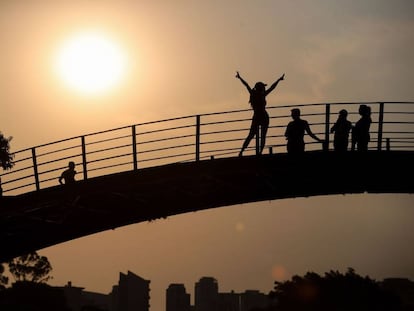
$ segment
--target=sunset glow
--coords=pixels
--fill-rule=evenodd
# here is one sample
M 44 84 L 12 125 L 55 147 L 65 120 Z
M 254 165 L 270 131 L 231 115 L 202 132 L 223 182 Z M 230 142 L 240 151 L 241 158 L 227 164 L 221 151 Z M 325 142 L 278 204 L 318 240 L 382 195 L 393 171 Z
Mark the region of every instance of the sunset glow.
M 57 54 L 56 65 L 56 70 L 58 75 L 62 80 L 66 86 L 83 94 L 93 95 L 105 93 L 120 83 L 125 74 L 126 68 L 126 58 L 121 48 L 113 41 L 101 34 L 92 32 L 86 32 L 74 36 L 67 40 L 60 48 Z
M 72 290 L 108 295 L 118 283 L 122 273 L 132 272 L 150 282 L 148 311 L 166 311 L 169 284 L 183 284 L 195 310 L 195 283 L 203 277 L 215 277 L 220 292 L 241 295 L 247 290 L 269 293 L 277 281 L 281 282 L 313 272 L 321 276 L 330 271 L 344 272 L 353 267 L 357 274 L 380 281 L 386 278 L 407 278 L 414 282 L 414 193 L 378 193 L 392 183 L 391 191 L 396 191 L 413 165 L 399 171 L 391 158 L 394 153 L 399 160 L 408 148 L 414 150 L 414 69 L 414 1 L 402 0 L 328 1 L 324 0 L 230 1 L 42 1 L 2 0 L 0 4 L 0 38 L 2 46 L 0 61 L 0 133 L 13 138 L 9 147 L 16 165 L 11 170 L 1 170 L 0 229 L 4 236 L 0 257 L 22 248 L 35 249 L 37 240 L 62 242 L 38 250 L 39 255 L 48 257 L 53 269 L 48 285 L 63 288 L 71 283 Z M 334 147 L 335 132 L 330 132 L 343 108 L 353 126 L 360 120 L 359 107 L 363 102 L 371 106 L 371 132 L 367 160 L 353 164 L 360 155 L 355 152 L 338 156 L 338 161 L 325 161 Z M 285 79 L 265 98 L 269 124 L 262 156 L 257 158 L 254 138 L 240 160 L 239 153 L 250 130 L 254 113 L 248 89 L 236 76 L 237 70 L 251 88 L 259 81 L 267 83 L 266 91 L 285 73 Z M 286 130 L 293 108 L 299 108 L 321 144 L 305 133 L 306 150 L 315 154 L 315 163 L 299 160 L 298 167 L 282 166 L 287 152 Z M 77 185 L 67 191 L 58 179 L 71 161 L 75 162 Z M 14 281 L 5 262 L 6 289 L 13 286 Z M 217 173 L 205 169 L 207 165 L 219 170 L 221 161 L 230 164 Z M 401 178 L 385 178 L 385 170 L 401 174 Z M 150 221 L 133 222 L 139 215 L 146 215 Z M 0 273 L 0 311 L 4 294 Z M 212 200 L 222 200 L 222 206 L 213 209 Z M 35 200 L 24 205 L 20 199 L 31 196 Z M 182 212 L 173 216 L 166 212 L 174 208 Z M 275 199 L 275 192 L 284 192 L 285 198 Z M 385 163 L 375 157 L 385 151 Z M 74 232 L 91 233 L 75 239 Z M 412 178 L 408 178 L 405 189 L 411 189 Z M 158 209 L 153 200 L 166 202 Z M 352 148 L 352 135 L 348 135 L 348 148 Z M 64 233 L 74 239 L 63 242 Z M 39 302 L 55 302 L 42 296 Z M 204 210 L 195 211 L 195 205 L 205 206 Z M 159 174 L 162 169 L 170 173 L 164 177 Z M 326 184 L 326 193 L 316 190 Z M 90 226 L 103 231 L 86 230 Z M 240 304 L 231 308 L 242 311 Z

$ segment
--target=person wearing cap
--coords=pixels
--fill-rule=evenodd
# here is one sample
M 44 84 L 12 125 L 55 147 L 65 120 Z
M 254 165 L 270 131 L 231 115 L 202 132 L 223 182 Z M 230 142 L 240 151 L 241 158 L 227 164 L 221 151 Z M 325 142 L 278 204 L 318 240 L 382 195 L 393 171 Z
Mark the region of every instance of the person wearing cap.
M 242 83 L 247 89 L 250 95 L 250 99 L 249 102 L 253 110 L 253 116 L 250 129 L 248 135 L 245 140 L 239 153 L 239 156 L 242 156 L 243 151 L 245 150 L 254 136 L 259 133 L 259 126 L 260 128 L 260 143 L 259 154 L 261 154 L 265 146 L 266 136 L 269 124 L 269 116 L 266 110 L 266 96 L 273 91 L 281 80 L 284 80 L 284 74 L 277 80 L 267 89 L 266 88 L 267 84 L 258 81 L 252 89 L 247 82 L 241 77 L 237 70 L 236 76 Z
M 308 122 L 300 118 L 300 109 L 296 108 L 291 110 L 291 116 L 293 120 L 288 123 L 285 133 L 285 136 L 287 140 L 287 150 L 289 154 L 302 154 L 305 150 L 304 136 L 305 132 L 311 137 L 319 142 L 323 142 L 323 140 L 319 139 L 311 130 Z

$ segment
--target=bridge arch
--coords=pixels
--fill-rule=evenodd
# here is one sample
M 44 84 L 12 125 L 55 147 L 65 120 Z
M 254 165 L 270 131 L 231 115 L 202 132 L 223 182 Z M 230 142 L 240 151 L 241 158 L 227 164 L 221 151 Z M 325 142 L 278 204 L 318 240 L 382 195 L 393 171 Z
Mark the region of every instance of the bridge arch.
M 406 103 L 376 103 L 372 141 L 369 152 L 363 154 L 355 152 L 339 155 L 331 151 L 328 144 L 324 149 L 320 144 L 307 144 L 308 151 L 301 157 L 293 158 L 286 154 L 281 141 L 291 106 L 278 107 L 277 113 L 272 114 L 272 118 L 279 120 L 269 133 L 270 148 L 268 153 L 257 157 L 253 146 L 247 156 L 240 158 L 236 156 L 249 124 L 249 118 L 239 119 L 238 115 L 249 111 L 236 111 L 172 119 L 125 127 L 87 135 L 27 149 L 16 154 L 29 152 L 29 157 L 18 159 L 15 169 L 1 176 L 9 178 L 4 184 L 6 196 L 2 198 L 1 225 L 1 241 L 7 251 L 0 259 L 11 258 L 28 251 L 42 248 L 82 236 L 125 225 L 198 210 L 258 201 L 294 197 L 348 193 L 413 193 L 413 183 L 409 182 L 414 173 L 412 163 L 414 151 L 413 136 L 413 114 L 410 110 L 414 105 Z M 315 117 L 316 121 L 309 122 L 315 133 L 330 140 L 328 125 L 333 118 L 332 114 L 348 104 L 316 104 L 302 107 L 304 118 L 309 119 Z M 80 159 L 82 179 L 72 188 L 56 186 L 58 174 L 63 168 L 58 165 L 76 157 Z M 150 138 L 146 141 L 139 142 L 143 134 L 150 135 L 161 135 L 158 139 Z M 28 169 L 19 165 L 25 161 L 32 161 L 29 175 L 24 174 Z M 392 111 L 387 105 L 393 105 L 392 120 L 383 111 Z M 147 125 L 158 129 L 151 128 L 141 133 L 136 130 Z M 67 153 L 80 147 L 80 154 L 72 155 Z M 178 124 L 188 119 L 195 120 L 194 124 Z M 15 195 L 6 195 L 16 191 L 23 192 Z M 130 133 L 120 135 L 118 131 L 125 131 Z M 151 145 L 149 149 L 143 149 L 143 145 Z M 145 162 L 156 163 L 144 167 Z M 125 157 L 129 158 L 124 162 L 118 160 Z M 183 143 L 190 138 L 193 143 Z M 127 170 L 118 168 L 129 165 Z M 209 141 L 209 135 L 217 138 Z M 113 144 L 104 148 L 101 144 Z M 33 191 L 21 191 L 31 187 Z M 240 129 L 236 124 L 245 124 Z M 14 174 L 23 174 L 13 179 Z M 164 122 L 172 124 L 165 127 Z M 172 153 L 181 149 L 185 151 Z M 80 141 L 80 145 L 72 144 Z

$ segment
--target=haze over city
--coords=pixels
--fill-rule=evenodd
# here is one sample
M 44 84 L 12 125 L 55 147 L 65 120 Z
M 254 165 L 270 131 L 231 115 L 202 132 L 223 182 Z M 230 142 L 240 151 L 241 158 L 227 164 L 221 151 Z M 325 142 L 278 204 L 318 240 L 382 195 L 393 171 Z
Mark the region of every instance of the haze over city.
M 0 37 L 2 44 L 0 63 L 0 131 L 6 136 L 12 136 L 12 151 L 92 132 L 143 122 L 188 115 L 249 108 L 247 91 L 234 76 L 238 70 L 251 85 L 260 80 L 270 84 L 285 73 L 285 78 L 267 98 L 269 106 L 315 103 L 383 101 L 414 101 L 414 62 L 412 55 L 414 44 L 414 3 L 409 0 L 385 1 L 381 0 L 249 1 L 75 1 L 66 2 L 5 0 L 0 3 Z M 53 267 L 51 285 L 64 285 L 69 281 L 90 291 L 108 293 L 117 281 L 119 272 L 131 271 L 151 281 L 151 311 L 165 311 L 165 291 L 169 283 L 184 283 L 189 293 L 193 294 L 194 283 L 204 275 L 217 278 L 222 292 L 256 289 L 266 293 L 273 289 L 273 280 L 285 280 L 296 274 L 353 268 L 359 273 L 380 280 L 387 277 L 404 277 L 414 280 L 414 232 L 414 200 L 411 194 L 346 194 L 259 202 L 196 212 L 118 228 L 39 250 L 40 254 L 48 257 Z M 64 66 L 78 56 L 85 57 L 81 66 Z M 338 177 L 332 167 L 332 183 Z

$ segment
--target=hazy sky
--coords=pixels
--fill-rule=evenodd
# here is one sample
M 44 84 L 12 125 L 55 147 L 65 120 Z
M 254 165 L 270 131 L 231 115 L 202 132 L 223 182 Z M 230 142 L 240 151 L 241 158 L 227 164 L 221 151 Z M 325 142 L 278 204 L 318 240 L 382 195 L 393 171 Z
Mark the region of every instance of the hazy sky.
M 352 101 L 414 101 L 414 2 L 410 0 L 320 0 L 142 1 L 36 1 L 2 0 L 0 4 L 0 99 L 1 103 L 0 130 L 7 136 L 13 136 L 12 147 L 14 151 L 60 139 L 131 124 L 179 116 L 248 108 L 246 89 L 234 77 L 237 69 L 250 84 L 260 80 L 270 83 L 286 72 L 286 78 L 268 98 L 270 105 Z M 151 311 L 163 311 L 165 291 L 169 283 L 185 283 L 188 292 L 193 293 L 194 283 L 202 276 L 217 277 L 221 291 L 257 289 L 267 292 L 272 288 L 274 277 L 285 278 L 311 270 L 322 273 L 331 269 L 345 271 L 347 267 L 354 267 L 357 273 L 380 279 L 387 277 L 414 277 L 414 201 L 412 195 L 371 195 L 363 194 L 274 201 L 215 209 L 117 229 L 42 250 L 54 266 L 52 285 L 62 285 L 69 281 L 88 290 L 107 293 L 118 280 L 118 273 L 129 270 L 151 281 Z M 116 87 L 95 95 L 85 95 L 67 86 L 56 72 L 56 58 L 67 40 L 75 34 L 99 32 L 121 50 L 126 60 L 126 70 L 123 78 Z

